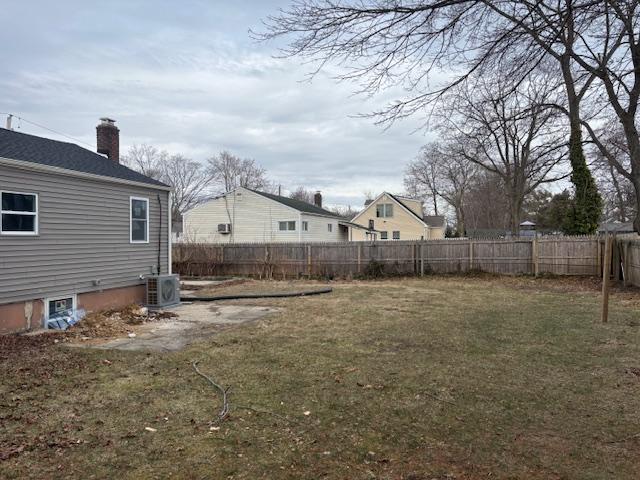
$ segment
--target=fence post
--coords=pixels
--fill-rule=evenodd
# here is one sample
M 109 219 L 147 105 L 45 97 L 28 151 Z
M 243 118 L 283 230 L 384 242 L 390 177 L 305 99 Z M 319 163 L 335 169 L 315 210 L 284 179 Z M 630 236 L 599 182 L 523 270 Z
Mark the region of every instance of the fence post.
M 630 264 L 628 250 L 629 252 L 629 241 L 624 241 L 623 246 L 624 244 L 623 255 L 623 286 L 626 287 L 630 285 L 629 278 L 629 268 Z
M 602 248 L 601 239 L 599 236 L 597 239 L 597 271 L 596 276 L 600 276 L 602 273 Z
M 412 257 L 413 271 L 414 275 L 418 273 L 417 256 L 417 243 L 412 244 Z
M 469 247 L 469 271 L 473 270 L 473 260 L 474 262 L 473 255 L 474 251 L 473 253 L 474 247 L 473 249 L 474 243 L 473 245 L 473 240 L 470 240 Z
M 534 237 L 532 243 L 532 259 L 533 265 L 534 275 L 536 278 L 539 274 L 539 263 L 538 259 L 539 257 L 538 246 L 538 242 L 537 237 Z
M 312 249 L 311 245 L 307 245 L 307 272 L 309 277 L 313 276 L 312 275 Z
M 362 243 L 360 242 L 358 242 L 357 247 L 357 269 L 358 273 L 361 273 L 362 250 Z
M 620 245 L 615 235 L 613 236 L 612 245 L 613 267 L 612 274 L 613 272 L 613 278 L 614 282 L 618 283 L 620 276 Z
M 423 277 L 424 275 L 424 244 L 425 243 L 421 242 L 420 247 L 420 276 Z
M 612 257 L 612 237 L 608 234 L 605 240 L 605 250 L 603 262 L 602 302 L 601 320 L 603 324 L 608 322 L 609 287 L 610 281 L 610 269 Z

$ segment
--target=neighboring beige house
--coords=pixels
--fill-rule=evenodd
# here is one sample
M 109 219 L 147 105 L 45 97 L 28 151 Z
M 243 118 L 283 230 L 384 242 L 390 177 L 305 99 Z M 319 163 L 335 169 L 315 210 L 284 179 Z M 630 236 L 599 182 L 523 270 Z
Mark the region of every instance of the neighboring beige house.
M 361 228 L 322 208 L 322 197 L 319 191 L 314 197 L 315 205 L 285 197 L 240 187 L 235 190 L 200 205 L 185 213 L 183 220 L 183 231 L 179 241 L 186 242 L 213 243 L 238 243 L 257 242 L 261 243 L 280 242 L 332 242 L 347 241 L 350 227 Z
M 372 240 L 419 240 L 440 239 L 444 238 L 445 228 L 444 216 L 424 216 L 422 202 L 417 200 L 384 192 L 372 201 L 368 202 L 363 210 L 353 218 L 352 222 L 364 228 L 351 228 L 349 234 L 349 239 L 353 241 Z

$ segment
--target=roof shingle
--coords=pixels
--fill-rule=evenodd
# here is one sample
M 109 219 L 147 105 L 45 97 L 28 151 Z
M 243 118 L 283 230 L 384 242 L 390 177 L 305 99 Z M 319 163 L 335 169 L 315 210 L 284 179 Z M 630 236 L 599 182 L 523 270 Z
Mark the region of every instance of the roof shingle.
M 250 190 L 255 193 L 285 205 L 299 211 L 306 213 L 315 214 L 339 218 L 337 215 L 329 211 L 306 202 L 290 198 L 259 191 L 255 190 Z
M 56 167 L 73 171 L 158 186 L 167 187 L 164 183 L 146 176 L 110 159 L 72 143 L 63 142 L 0 128 L 0 157 L 28 162 L 45 166 Z

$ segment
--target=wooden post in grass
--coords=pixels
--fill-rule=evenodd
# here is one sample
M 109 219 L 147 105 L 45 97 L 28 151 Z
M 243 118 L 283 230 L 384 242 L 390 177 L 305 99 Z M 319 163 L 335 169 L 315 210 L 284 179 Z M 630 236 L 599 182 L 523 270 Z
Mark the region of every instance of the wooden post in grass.
M 469 271 L 472 271 L 473 269 L 473 240 L 470 240 L 469 247 Z
M 311 278 L 312 274 L 312 246 L 308 244 L 307 249 L 307 273 L 309 278 Z
M 612 248 L 613 238 L 609 235 L 607 235 L 605 241 L 605 248 L 603 262 L 603 271 L 602 294 L 602 308 L 601 319 L 602 323 L 608 323 L 608 318 L 609 290 L 610 288 L 610 273 L 612 257 Z
M 424 275 L 424 243 L 421 243 L 420 246 L 420 276 L 423 277 Z

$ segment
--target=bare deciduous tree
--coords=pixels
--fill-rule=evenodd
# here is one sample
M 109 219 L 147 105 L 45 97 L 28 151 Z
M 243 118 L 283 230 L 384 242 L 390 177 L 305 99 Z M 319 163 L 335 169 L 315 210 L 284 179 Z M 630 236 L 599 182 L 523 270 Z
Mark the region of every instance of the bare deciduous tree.
M 601 148 L 595 147 L 595 169 L 599 187 L 603 195 L 605 220 L 625 222 L 634 219 L 637 213 L 637 205 L 635 201 L 635 190 L 632 182 L 628 175 L 623 175 L 603 154 Z M 608 154 L 614 156 L 616 162 L 625 171 L 630 171 L 632 167 L 627 143 L 624 137 L 620 124 L 612 119 L 599 129 L 598 133 L 599 139 Z
M 464 207 L 466 195 L 478 171 L 478 167 L 456 151 L 451 143 L 433 142 L 424 146 L 418 158 L 409 164 L 405 172 L 404 183 L 409 195 L 423 199 L 429 198 L 434 206 L 434 215 L 441 213 L 437 210 L 438 198 L 444 200 L 455 212 L 457 232 L 463 236 L 466 229 L 465 211 Z
M 173 221 L 179 221 L 184 213 L 208 198 L 206 191 L 210 182 L 210 178 L 202 164 L 178 154 L 168 156 L 164 162 L 162 180 L 173 187 L 172 196 L 172 217 Z
M 474 231 L 476 235 L 491 235 L 504 233 L 509 227 L 509 206 L 503 193 L 503 186 L 502 179 L 490 172 L 483 170 L 475 177 L 466 194 L 464 200 L 463 209 L 465 213 L 467 232 Z
M 307 189 L 303 186 L 299 186 L 293 191 L 289 195 L 290 198 L 305 202 L 310 204 L 314 204 L 314 193 L 316 192 Z
M 349 220 L 353 219 L 361 210 L 354 209 L 351 205 L 348 206 L 338 206 L 328 207 L 327 210 L 344 219 Z
M 172 196 L 172 221 L 179 221 L 184 213 L 207 198 L 206 191 L 210 181 L 210 177 L 203 166 L 198 162 L 194 161 L 179 154 L 171 155 L 167 152 L 148 145 L 133 145 L 122 158 L 123 163 L 133 169 L 173 187 Z
M 561 108 L 566 114 L 570 125 L 570 159 L 575 193 L 574 224 L 577 231 L 593 231 L 597 223 L 600 207 L 600 199 L 592 176 L 587 167 L 583 149 L 582 127 L 586 128 L 592 140 L 619 173 L 631 181 L 636 191 L 636 203 L 640 205 L 640 142 L 636 120 L 640 90 L 640 39 L 637 34 L 640 4 L 639 0 L 424 0 L 420 1 L 382 0 L 369 1 L 299 0 L 290 7 L 267 20 L 267 31 L 257 37 L 264 39 L 293 36 L 284 54 L 302 56 L 319 61 L 318 71 L 327 63 L 334 62 L 346 68 L 338 78 L 356 81 L 362 92 L 373 94 L 390 85 L 403 86 L 408 96 L 373 114 L 382 122 L 390 122 L 407 115 L 421 114 L 451 88 L 466 81 L 470 75 L 491 76 L 498 74 L 511 79 L 515 88 L 544 61 L 552 61 L 563 81 L 567 105 Z M 630 169 L 623 168 L 596 134 L 597 110 L 585 115 L 581 108 L 586 98 L 602 100 L 600 107 L 613 113 L 622 126 L 630 157 Z M 635 227 L 640 232 L 640 216 L 636 216 Z M 437 76 L 444 80 L 439 83 L 432 80 Z
M 216 193 L 226 193 L 238 187 L 243 187 L 256 190 L 272 190 L 272 186 L 267 177 L 266 170 L 261 167 L 252 159 L 243 159 L 234 155 L 227 151 L 222 151 L 218 155 L 211 157 L 208 161 L 208 168 Z
M 555 85 L 549 85 L 546 77 L 534 76 L 513 91 L 509 82 L 481 78 L 472 85 L 465 83 L 451 90 L 447 95 L 447 102 L 441 116 L 439 129 L 442 135 L 454 133 L 456 139 L 451 142 L 453 150 L 468 161 L 474 163 L 500 178 L 510 207 L 509 227 L 514 234 L 518 232 L 525 198 L 542 184 L 556 181 L 567 176 L 557 170 L 559 163 L 567 156 L 566 131 L 557 121 L 561 114 L 555 109 L 547 105 L 547 100 L 555 89 Z
M 160 180 L 163 175 L 163 166 L 169 155 L 167 152 L 150 145 L 142 144 L 140 145 L 134 145 L 129 148 L 126 154 L 121 157 L 121 162 L 125 165 L 147 176 Z

